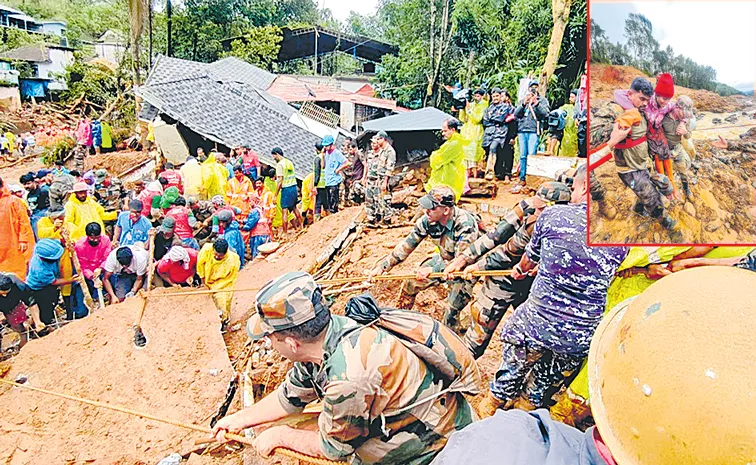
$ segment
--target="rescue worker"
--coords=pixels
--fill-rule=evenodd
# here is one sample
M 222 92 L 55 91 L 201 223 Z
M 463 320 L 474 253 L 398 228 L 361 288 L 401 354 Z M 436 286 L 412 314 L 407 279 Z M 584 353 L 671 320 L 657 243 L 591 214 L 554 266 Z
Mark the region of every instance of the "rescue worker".
M 514 120 L 514 109 L 508 100 L 508 92 L 497 87 L 491 91 L 491 104 L 486 110 L 482 122 L 484 129 L 482 146 L 488 155 L 486 171 L 486 179 L 493 180 L 494 175 L 507 184 L 511 182 L 513 162 L 513 154 L 511 150 L 507 150 L 508 140 L 512 138 L 509 132 L 509 123 Z
M 239 224 L 230 211 L 225 209 L 218 212 L 216 215 L 219 225 L 219 230 L 222 231 L 222 236 L 227 242 L 229 246 L 239 257 L 240 262 L 239 266 L 240 270 L 244 266 L 246 253 L 245 243 L 241 233 Z
M 482 408 L 486 413 L 501 407 L 506 409 L 514 406 L 526 409 L 540 408 L 550 399 L 544 398 L 549 387 L 561 384 L 572 372 L 578 369 L 587 353 L 591 337 L 603 314 L 609 283 L 628 251 L 623 247 L 589 247 L 586 242 L 587 230 L 586 218 L 588 187 L 587 165 L 581 165 L 576 173 L 570 205 L 553 206 L 543 211 L 536 222 L 532 237 L 520 261 L 513 268 L 512 279 L 519 280 L 538 269 L 529 297 L 505 322 L 501 333 L 503 361 L 490 384 L 491 394 Z
M 369 153 L 363 175 L 363 184 L 365 188 L 365 199 L 366 221 L 373 223 L 380 221 L 389 224 L 393 212 L 386 198 L 389 191 L 389 180 L 394 171 L 396 160 L 396 154 L 394 149 L 388 141 L 388 135 L 383 131 L 379 131 L 375 137 L 375 145 L 377 150 Z
M 31 314 L 33 325 L 33 331 L 39 335 L 47 333 L 46 325 L 41 320 L 39 314 L 39 309 L 34 299 L 33 292 L 25 283 L 12 274 L 0 273 L 0 311 L 4 317 L 8 326 L 20 336 L 20 347 L 24 346 L 28 340 L 28 336 L 26 327 L 28 319 L 27 315 L 27 311 Z M 0 334 L 0 342 L 2 339 L 2 334 Z
M 251 209 L 252 197 L 255 191 L 252 181 L 244 175 L 242 166 L 236 165 L 233 169 L 233 177 L 227 181 L 226 191 L 229 205 L 237 208 L 241 211 L 240 218 L 246 218 Z
M 135 296 L 139 290 L 143 288 L 145 283 L 145 277 L 148 271 L 150 260 L 149 252 L 137 244 L 114 248 L 109 254 L 103 266 L 104 274 L 102 279 L 104 288 L 109 296 L 111 304 L 116 304 L 125 299 Z
M 565 184 L 554 182 L 546 182 L 540 186 L 535 195 L 519 202 L 504 218 L 493 231 L 479 238 L 446 268 L 445 273 L 457 272 L 463 269 L 467 273 L 484 270 L 505 270 L 513 268 L 520 260 L 532 236 L 536 221 L 540 215 L 548 206 L 556 204 L 567 204 L 571 198 L 570 189 Z M 466 332 L 464 340 L 476 358 L 482 356 L 487 347 L 496 328 L 509 307 L 516 308 L 526 300 L 533 281 L 533 276 L 527 276 L 520 280 L 516 280 L 508 276 L 502 277 L 485 277 L 482 287 L 471 307 L 471 325 Z
M 256 314 L 247 322 L 247 333 L 252 340 L 268 336 L 275 350 L 295 364 L 277 390 L 250 407 L 221 419 L 214 427 L 215 437 L 223 442 L 226 431 L 239 431 L 301 412 L 308 403 L 321 398 L 324 405 L 318 421 L 318 431 L 307 431 L 286 426 L 273 426 L 257 436 L 255 447 L 261 456 L 267 456 L 277 447 L 285 447 L 308 455 L 346 461 L 353 455 L 352 463 L 421 465 L 429 463 L 441 450 L 451 434 L 471 423 L 476 416 L 462 393 L 469 388 L 450 384 L 424 359 L 411 350 L 408 342 L 380 324 L 364 326 L 347 317 L 331 314 L 320 288 L 309 274 L 291 271 L 266 284 L 256 296 Z M 466 377 L 476 371 L 473 360 L 465 360 L 464 348 L 447 328 L 431 335 L 420 331 L 423 315 L 401 312 L 423 336 L 450 339 L 446 358 L 454 358 L 461 366 L 461 377 Z
M 588 373 L 595 426 L 584 432 L 552 420 L 545 410 L 497 412 L 495 416 L 475 423 L 454 435 L 433 465 L 456 465 L 470 460 L 470 451 L 475 450 L 474 463 L 484 465 L 529 465 L 572 464 L 581 465 L 746 464 L 756 456 L 756 444 L 753 440 L 752 425 L 756 410 L 749 387 L 753 376 L 751 363 L 741 363 L 756 350 L 756 340 L 751 336 L 756 329 L 753 319 L 735 316 L 754 312 L 756 277 L 747 271 L 724 267 L 707 267 L 673 274 L 652 285 L 638 296 L 621 302 L 608 313 L 595 332 L 588 357 Z
M 65 228 L 69 232 L 71 240 L 75 242 L 86 235 L 85 231 L 86 225 L 92 222 L 97 222 L 104 230 L 104 221 L 112 221 L 117 219 L 118 212 L 105 212 L 104 208 L 91 197 L 88 194 L 88 187 L 86 183 L 82 182 L 78 182 L 73 187 L 72 191 L 74 195 L 69 197 L 65 205 Z
M 192 156 L 188 156 L 185 163 L 180 170 L 180 174 L 183 180 L 184 188 L 184 194 L 187 196 L 199 197 L 201 193 L 202 179 L 202 169 L 196 158 Z
M 297 206 L 298 193 L 294 165 L 290 160 L 284 157 L 283 151 L 279 146 L 272 149 L 271 154 L 276 163 L 275 171 L 276 183 L 276 190 L 273 195 L 279 199 L 280 207 L 282 211 L 282 221 L 283 233 L 287 235 L 288 229 L 290 212 L 294 214 L 296 222 L 294 224 L 295 230 L 303 226 L 303 220 Z M 321 175 L 325 176 L 325 171 Z
M 229 250 L 229 244 L 224 238 L 218 238 L 212 243 L 206 243 L 200 251 L 197 263 L 197 273 L 206 287 L 212 290 L 232 289 L 235 285 L 240 267 L 240 258 L 233 250 Z M 229 322 L 233 295 L 232 291 L 211 294 L 217 309 L 221 323 L 221 331 L 225 331 Z
M 49 193 L 49 198 L 50 208 L 61 208 L 65 205 L 72 188 L 76 182 L 76 178 L 70 173 L 62 171 L 59 171 L 52 176 L 54 176 L 53 181 L 50 186 Z
M 484 128 L 482 123 L 486 110 L 489 105 L 488 101 L 484 99 L 485 93 L 482 89 L 476 89 L 473 93 L 473 100 L 468 102 L 464 109 L 459 111 L 459 119 L 463 124 L 460 133 L 464 139 L 473 142 L 466 146 L 464 162 L 467 169 L 468 178 L 473 178 L 477 177 L 479 164 L 483 159 L 485 153 L 482 149 L 482 144 L 484 133 Z
M 388 272 L 393 267 L 407 258 L 428 235 L 437 247 L 438 253 L 423 261 L 416 272 L 416 279 L 405 281 L 401 288 L 399 308 L 412 309 L 417 294 L 422 290 L 432 286 L 441 284 L 443 280 L 435 278 L 429 280 L 430 273 L 443 271 L 447 263 L 463 253 L 481 234 L 478 217 L 468 211 L 456 206 L 455 193 L 447 186 L 440 185 L 434 188 L 425 196 L 419 199 L 420 206 L 425 210 L 425 214 L 417 220 L 412 231 L 401 243 L 396 246 L 392 253 L 378 264 L 369 274 L 375 276 Z M 443 323 L 459 333 L 459 314 L 471 299 L 474 281 L 456 279 L 450 283 L 448 302 L 449 307 L 444 314 Z
M 453 118 L 443 121 L 441 132 L 445 141 L 438 150 L 431 153 L 429 160 L 431 170 L 429 178 L 425 186 L 426 192 L 439 185 L 446 185 L 454 191 L 456 201 L 461 197 L 466 183 L 466 176 L 464 164 L 464 159 L 466 148 L 471 142 L 463 138 L 459 132 L 460 122 Z
M 678 223 L 668 215 L 662 200 L 662 195 L 672 194 L 672 187 L 668 178 L 662 174 L 650 172 L 650 159 L 646 140 L 647 124 L 645 118 L 636 110 L 644 108 L 653 94 L 653 87 L 647 79 L 639 77 L 633 80 L 628 91 L 615 91 L 613 101 L 593 112 L 591 122 L 591 146 L 595 147 L 606 142 L 605 150 L 613 153 L 618 176 L 626 186 L 632 190 L 637 198 L 633 210 L 637 214 L 643 216 L 648 215 L 658 221 L 670 234 L 670 238 L 674 241 L 682 239 L 681 234 L 676 228 Z M 591 184 L 595 183 L 592 177 Z M 600 207 L 604 202 L 599 202 Z
M 13 274 L 22 281 L 26 278 L 27 270 L 27 265 L 32 256 L 35 240 L 27 209 L 22 200 L 10 193 L 0 177 L 0 238 L 0 271 Z
M 47 215 L 38 222 L 38 235 L 39 239 L 52 239 L 60 241 L 65 246 L 63 239 L 62 230 L 64 223 L 65 210 L 61 209 L 49 210 Z M 78 283 L 72 285 L 65 285 L 60 288 L 60 293 L 63 297 L 64 301 L 68 320 L 84 317 L 89 313 L 83 301 L 83 294 Z M 70 250 L 66 247 L 60 261 L 60 276 L 64 279 L 70 279 L 74 272 Z
M 42 239 L 34 246 L 34 253 L 29 264 L 29 271 L 26 281 L 27 286 L 33 291 L 34 299 L 39 307 L 40 319 L 46 325 L 51 325 L 55 319 L 55 308 L 59 299 L 59 286 L 72 284 L 76 280 L 76 275 L 66 278 L 61 278 L 60 260 L 65 250 L 60 241 L 53 239 Z
M 121 209 L 125 195 L 121 181 L 116 177 L 110 176 L 105 169 L 99 169 L 95 171 L 96 180 L 95 187 L 95 194 L 98 198 L 98 202 L 103 206 L 106 211 L 115 211 Z

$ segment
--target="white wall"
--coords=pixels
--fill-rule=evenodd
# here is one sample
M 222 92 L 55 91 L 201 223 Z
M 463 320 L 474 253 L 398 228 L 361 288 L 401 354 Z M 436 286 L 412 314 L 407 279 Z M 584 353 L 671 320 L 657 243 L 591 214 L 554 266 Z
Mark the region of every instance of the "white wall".
M 111 62 L 118 65 L 124 56 L 126 48 L 125 46 L 119 44 L 107 43 L 95 43 L 95 53 L 98 58 L 106 59 Z
M 47 34 L 51 34 L 59 36 L 63 36 L 66 29 L 66 25 L 61 23 L 43 23 L 40 28 L 40 32 L 43 32 Z
M 44 79 L 50 79 L 54 81 L 50 83 L 49 89 L 54 90 L 63 90 L 67 88 L 64 79 L 56 77 L 56 75 L 64 74 L 67 66 L 74 62 L 73 53 L 69 50 L 53 48 L 49 48 L 49 52 L 50 62 L 38 63 L 38 77 Z

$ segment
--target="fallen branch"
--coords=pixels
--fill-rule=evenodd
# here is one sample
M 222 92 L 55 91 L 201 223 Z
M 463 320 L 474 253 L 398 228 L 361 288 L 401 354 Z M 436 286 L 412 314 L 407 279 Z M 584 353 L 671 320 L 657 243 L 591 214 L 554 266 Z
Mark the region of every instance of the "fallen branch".
M 123 97 L 123 94 L 119 94 L 115 99 L 99 117 L 100 120 L 104 120 L 109 114 L 113 112 Z

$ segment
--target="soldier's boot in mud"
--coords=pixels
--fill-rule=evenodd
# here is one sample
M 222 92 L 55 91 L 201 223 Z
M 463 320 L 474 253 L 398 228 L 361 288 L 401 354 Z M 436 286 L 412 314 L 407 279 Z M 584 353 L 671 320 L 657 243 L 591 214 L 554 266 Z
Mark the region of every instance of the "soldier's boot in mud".
M 511 402 L 504 401 L 497 398 L 489 391 L 488 391 L 486 396 L 481 402 L 478 406 L 477 410 L 478 414 L 481 419 L 487 418 L 494 415 L 498 409 L 506 409 L 508 404 Z
M 686 180 L 687 181 L 682 181 L 682 190 L 684 195 L 687 200 L 692 202 L 693 201 L 693 197 L 689 184 L 690 183 Z
M 617 211 L 614 207 L 609 204 L 604 200 L 598 201 L 599 213 L 604 217 L 612 221 L 617 215 Z
M 681 232 L 678 227 L 678 222 L 672 219 L 668 214 L 664 214 L 661 219 L 660 224 L 667 230 L 670 240 L 672 244 L 678 244 L 683 242 L 683 236 Z
M 645 207 L 643 203 L 639 201 L 636 201 L 635 205 L 633 207 L 633 212 L 638 215 L 639 215 L 643 217 L 649 216 L 645 209 Z

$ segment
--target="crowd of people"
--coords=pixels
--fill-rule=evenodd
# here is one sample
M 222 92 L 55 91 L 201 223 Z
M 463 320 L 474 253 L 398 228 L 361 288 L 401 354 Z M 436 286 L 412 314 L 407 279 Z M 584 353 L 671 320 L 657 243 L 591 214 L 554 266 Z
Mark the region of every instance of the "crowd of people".
M 569 91 L 569 103 L 553 110 L 545 97 L 539 94 L 539 84 L 537 80 L 525 79 L 522 86 L 523 90 L 516 100 L 512 98 L 507 90 L 495 87 L 488 92 L 481 89 L 473 90 L 472 99 L 468 101 L 463 97 L 457 96 L 458 105 L 452 106 L 452 112 L 457 113 L 459 121 L 463 123 L 459 131 L 462 138 L 472 143 L 465 147 L 464 163 L 469 179 L 483 175 L 490 180 L 496 178 L 510 184 L 517 175 L 517 182 L 511 192 L 518 193 L 524 188 L 527 174 L 528 157 L 536 154 L 586 157 L 587 96 L 586 91 L 586 80 L 582 79 L 580 88 Z M 519 157 L 515 163 L 515 144 L 519 149 Z

